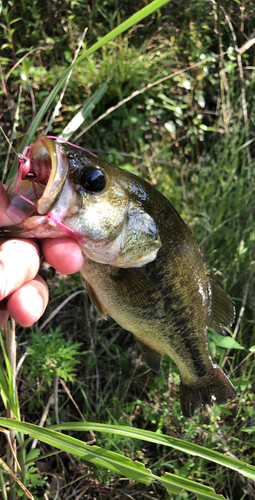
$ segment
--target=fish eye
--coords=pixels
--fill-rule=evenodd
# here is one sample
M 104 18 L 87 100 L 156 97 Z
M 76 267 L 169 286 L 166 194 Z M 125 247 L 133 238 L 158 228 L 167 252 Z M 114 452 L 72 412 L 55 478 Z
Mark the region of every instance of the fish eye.
M 106 184 L 106 180 L 104 174 L 100 171 L 98 167 L 87 167 L 82 173 L 80 180 L 80 185 L 87 191 L 94 193 L 100 192 L 104 189 Z

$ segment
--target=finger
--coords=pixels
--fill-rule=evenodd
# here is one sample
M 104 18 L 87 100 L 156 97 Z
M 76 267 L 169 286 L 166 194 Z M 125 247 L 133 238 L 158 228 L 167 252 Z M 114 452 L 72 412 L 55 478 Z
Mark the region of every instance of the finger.
M 26 217 L 26 213 L 22 210 L 10 203 L 10 201 L 1 182 L 0 183 L 0 226 L 11 225 L 19 223 Z
M 42 278 L 38 275 L 37 277 L 24 285 L 13 293 L 11 295 L 7 300 L 7 311 L 17 323 L 24 327 L 28 327 L 30 326 L 41 317 L 48 303 L 48 289 L 46 284 Z
M 40 264 L 40 248 L 38 244 L 35 240 L 15 239 L 5 240 L 0 246 L 0 300 L 1 300 L 22 286 L 26 282 L 32 280 L 37 274 Z
M 45 258 L 52 266 L 60 272 L 64 274 L 71 274 L 76 272 L 80 270 L 82 266 L 83 262 L 83 258 L 81 250 L 76 240 L 66 237 L 56 239 L 46 239 L 40 240 L 42 251 Z

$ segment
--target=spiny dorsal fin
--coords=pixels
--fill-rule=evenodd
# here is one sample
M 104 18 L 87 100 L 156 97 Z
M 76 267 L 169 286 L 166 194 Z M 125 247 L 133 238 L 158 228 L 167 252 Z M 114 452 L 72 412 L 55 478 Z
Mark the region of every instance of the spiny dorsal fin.
M 148 346 L 136 338 L 136 340 L 138 345 L 141 352 L 143 361 L 155 372 L 159 372 L 160 368 L 160 364 L 162 359 L 162 354 L 161 354 Z
M 112 279 L 117 287 L 120 295 L 125 297 L 125 301 L 126 305 L 134 306 L 135 303 L 141 308 L 150 306 L 155 305 L 160 298 L 160 294 L 154 286 L 144 277 L 135 270 L 131 269 L 120 269 L 117 274 L 113 275 Z
M 86 286 L 91 301 L 99 314 L 103 319 L 107 320 L 107 313 L 101 304 L 94 290 L 90 284 L 85 280 L 84 276 L 83 276 Z
M 235 307 L 234 303 L 223 289 L 212 280 L 211 278 L 210 281 L 212 292 L 212 318 L 210 326 L 214 330 L 224 336 L 224 327 L 230 327 L 234 321 L 235 317 Z

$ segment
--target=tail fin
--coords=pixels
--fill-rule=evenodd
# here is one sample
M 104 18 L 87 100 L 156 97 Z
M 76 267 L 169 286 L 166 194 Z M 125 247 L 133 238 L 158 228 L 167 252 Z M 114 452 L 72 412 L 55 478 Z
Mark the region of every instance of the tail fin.
M 197 407 L 201 407 L 207 404 L 211 405 L 214 401 L 217 404 L 225 404 L 229 398 L 231 400 L 236 397 L 236 393 L 235 389 L 230 381 L 223 371 L 218 365 L 214 364 L 210 376 L 203 380 L 202 378 L 198 384 L 192 385 L 185 385 L 181 380 L 180 387 L 180 396 L 182 413 L 186 417 L 191 418 L 194 414 L 194 412 Z

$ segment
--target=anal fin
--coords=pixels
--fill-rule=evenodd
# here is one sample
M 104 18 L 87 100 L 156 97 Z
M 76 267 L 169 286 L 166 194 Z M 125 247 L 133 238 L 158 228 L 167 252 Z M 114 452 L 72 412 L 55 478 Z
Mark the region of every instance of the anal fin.
M 156 351 L 145 344 L 136 338 L 137 343 L 141 352 L 143 361 L 154 371 L 158 373 L 160 369 L 160 365 L 162 358 L 162 354 Z

